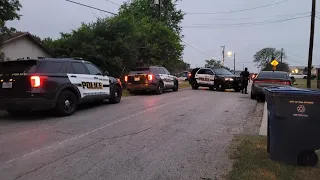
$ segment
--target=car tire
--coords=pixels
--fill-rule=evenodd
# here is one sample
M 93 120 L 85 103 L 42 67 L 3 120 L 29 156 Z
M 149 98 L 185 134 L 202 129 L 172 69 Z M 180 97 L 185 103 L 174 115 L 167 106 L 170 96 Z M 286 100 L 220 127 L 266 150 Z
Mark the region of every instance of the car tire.
M 318 162 L 318 158 L 317 154 L 313 151 L 307 151 L 305 152 L 301 152 L 298 157 L 297 161 L 298 163 L 298 165 L 303 166 L 314 167 L 316 166 Z
M 159 95 L 163 93 L 164 91 L 164 84 L 161 82 L 160 81 L 157 85 L 156 90 L 153 92 L 157 95 Z
M 256 99 L 256 97 L 251 91 L 250 98 L 252 99 Z
M 172 90 L 174 91 L 178 91 L 179 87 L 179 85 L 178 81 L 175 81 L 174 84 L 174 86 Z
M 77 103 L 78 99 L 76 94 L 68 90 L 65 90 L 61 92 L 58 97 L 57 103 L 55 107 L 55 111 L 58 115 L 63 116 L 69 116 L 75 113 L 75 112 L 77 108 Z
M 225 89 L 222 85 L 218 84 L 216 84 L 216 90 L 219 91 L 224 92 L 225 90 Z
M 109 100 L 110 103 L 115 104 L 119 103 L 121 100 L 122 94 L 122 90 L 119 85 L 115 85 L 111 90 L 111 96 Z
M 192 89 L 197 90 L 199 87 L 198 83 L 195 81 L 194 81 L 191 83 Z

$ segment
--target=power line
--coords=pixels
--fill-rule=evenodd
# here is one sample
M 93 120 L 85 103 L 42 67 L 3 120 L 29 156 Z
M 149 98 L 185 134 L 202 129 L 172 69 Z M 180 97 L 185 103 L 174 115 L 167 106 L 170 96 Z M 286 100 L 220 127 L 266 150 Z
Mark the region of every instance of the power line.
M 283 17 L 290 16 L 301 15 L 310 14 L 310 12 L 304 12 L 306 13 L 302 13 L 286 14 L 282 14 L 273 16 L 261 17 L 263 16 L 258 17 L 254 17 L 242 18 L 228 18 L 230 19 L 226 18 L 217 19 L 215 18 L 210 18 L 210 20 L 221 20 L 225 21 L 228 20 L 226 21 L 231 20 L 241 20 L 256 19 L 270 18 L 277 17 Z
M 76 4 L 82 6 L 93 9 L 103 12 L 110 13 L 108 14 L 116 15 L 116 13 L 114 13 L 101 9 L 97 8 L 87 5 L 73 1 L 69 0 L 65 0 L 68 2 Z
M 182 40 L 181 39 L 182 42 L 186 44 L 186 45 L 191 47 L 192 48 L 205 55 L 209 57 L 210 58 L 211 58 L 213 57 L 208 54 L 202 51 L 197 48 L 196 48 L 188 43 Z
M 280 20 L 272 21 L 266 21 L 254 22 L 246 23 L 228 24 L 208 24 L 192 26 L 184 26 L 184 28 L 219 28 L 234 27 L 249 26 L 260 25 L 264 25 L 269 24 L 282 22 L 294 20 L 303 18 L 307 17 L 311 17 L 309 15 L 308 16 L 304 16 L 293 18 L 284 19 Z
M 110 0 L 104 0 L 112 4 L 119 6 L 121 6 L 121 5 L 114 2 Z
M 287 2 L 289 1 L 287 0 L 283 0 L 285 1 L 282 1 L 275 3 L 265 5 L 251 8 L 243 9 L 236 10 L 226 11 L 219 12 L 205 13 L 185 13 L 188 14 L 223 14 L 232 13 L 239 12 L 248 11 L 252 10 L 259 9 L 272 6 Z

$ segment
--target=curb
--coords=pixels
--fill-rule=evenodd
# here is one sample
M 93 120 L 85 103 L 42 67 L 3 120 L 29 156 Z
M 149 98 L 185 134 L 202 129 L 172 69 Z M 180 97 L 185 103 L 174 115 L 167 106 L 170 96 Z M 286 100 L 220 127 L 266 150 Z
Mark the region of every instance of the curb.
M 260 128 L 259 135 L 266 136 L 267 136 L 267 123 L 268 115 L 267 106 L 267 102 L 265 102 L 264 105 L 263 115 L 261 124 Z

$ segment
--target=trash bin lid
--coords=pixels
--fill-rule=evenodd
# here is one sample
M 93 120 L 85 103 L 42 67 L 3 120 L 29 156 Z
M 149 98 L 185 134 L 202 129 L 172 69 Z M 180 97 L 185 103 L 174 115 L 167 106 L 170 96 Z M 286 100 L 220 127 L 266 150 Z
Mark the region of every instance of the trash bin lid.
M 272 87 L 264 88 L 263 90 L 266 94 L 273 95 L 289 95 L 287 94 L 294 95 L 304 95 L 319 96 L 320 98 L 320 91 L 318 90 L 305 89 L 299 88 L 289 86 L 285 86 L 283 87 Z

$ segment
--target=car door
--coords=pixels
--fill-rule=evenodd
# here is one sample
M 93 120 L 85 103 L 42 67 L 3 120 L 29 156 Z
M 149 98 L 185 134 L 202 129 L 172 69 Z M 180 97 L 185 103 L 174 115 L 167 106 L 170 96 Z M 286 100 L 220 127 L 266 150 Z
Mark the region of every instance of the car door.
M 205 76 L 205 82 L 209 85 L 214 85 L 215 73 L 210 69 L 206 69 Z
M 110 95 L 110 84 L 109 77 L 107 76 L 103 76 L 102 71 L 97 67 L 94 64 L 90 63 L 85 63 L 85 65 L 87 68 L 89 72 L 89 77 L 90 75 L 93 79 L 94 84 L 95 83 L 93 87 L 90 88 L 92 88 L 92 92 L 98 95 Z
M 198 84 L 207 84 L 205 80 L 206 73 L 206 69 L 199 69 L 196 74 L 195 77 L 196 80 Z
M 160 67 L 159 70 L 159 74 L 160 78 L 162 81 L 164 85 L 164 89 L 165 87 L 166 89 L 169 88 L 170 84 L 170 82 L 168 82 L 168 77 L 164 68 Z
M 175 83 L 176 76 L 171 75 L 171 73 L 165 68 L 163 68 L 165 72 L 167 78 L 168 84 L 168 86 L 169 88 L 174 87 L 174 83 Z

